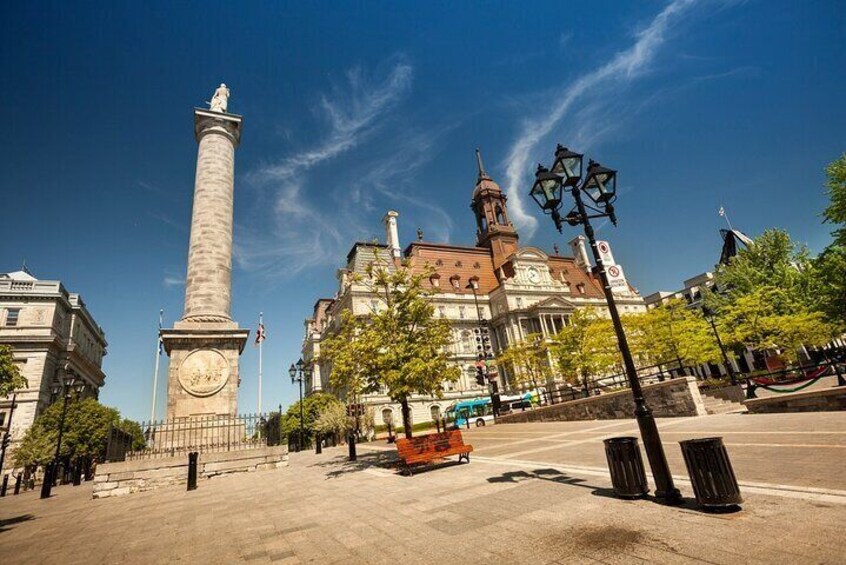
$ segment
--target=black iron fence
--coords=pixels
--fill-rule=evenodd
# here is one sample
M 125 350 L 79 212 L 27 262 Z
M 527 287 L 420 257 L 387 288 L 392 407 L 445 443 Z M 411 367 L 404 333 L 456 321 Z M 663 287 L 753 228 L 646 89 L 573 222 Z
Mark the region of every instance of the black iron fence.
M 217 452 L 252 449 L 280 444 L 284 437 L 280 429 L 278 413 L 267 414 L 221 415 L 199 416 L 141 423 L 145 443 L 144 448 L 125 452 L 125 459 L 129 460 L 156 457 L 164 457 L 195 452 Z
M 133 437 L 131 433 L 115 427 L 111 427 L 109 431 L 106 449 L 103 460 L 106 462 L 113 462 L 124 461 L 128 452 L 131 452 L 133 443 Z

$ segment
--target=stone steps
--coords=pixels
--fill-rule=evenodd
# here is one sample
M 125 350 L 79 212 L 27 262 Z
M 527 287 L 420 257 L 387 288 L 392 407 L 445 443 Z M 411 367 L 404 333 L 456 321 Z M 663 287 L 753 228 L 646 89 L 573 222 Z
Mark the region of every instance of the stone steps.
M 743 404 L 714 397 L 703 394 L 702 397 L 706 412 L 710 415 L 731 413 L 740 412 L 746 412 L 747 410 Z

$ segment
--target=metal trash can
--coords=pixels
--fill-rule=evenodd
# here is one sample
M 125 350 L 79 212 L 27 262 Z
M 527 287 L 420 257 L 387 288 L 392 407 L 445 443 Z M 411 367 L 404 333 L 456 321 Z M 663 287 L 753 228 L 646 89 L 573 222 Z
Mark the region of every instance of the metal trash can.
M 715 510 L 727 510 L 732 509 L 743 502 L 737 481 L 721 436 L 712 438 L 693 439 L 679 442 L 697 502 L 705 508 Z
M 639 498 L 645 496 L 649 491 L 642 458 L 638 445 L 637 437 L 617 437 L 604 440 L 606 454 L 613 486 L 614 493 L 620 498 Z

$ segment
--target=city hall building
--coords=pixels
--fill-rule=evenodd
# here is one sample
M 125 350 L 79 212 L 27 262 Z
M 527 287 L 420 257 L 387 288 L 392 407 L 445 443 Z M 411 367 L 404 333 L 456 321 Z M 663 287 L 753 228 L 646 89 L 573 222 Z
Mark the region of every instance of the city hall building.
M 570 240 L 570 256 L 561 256 L 556 248 L 552 255 L 536 247 L 520 247 L 518 233 L 509 217 L 506 195 L 485 171 L 479 157 L 477 181 L 473 190 L 471 206 L 476 226 L 476 246 L 466 246 L 424 241 L 420 235 L 402 250 L 397 228 L 398 212 L 390 211 L 385 215 L 386 242 L 356 242 L 347 256 L 347 263 L 338 272 L 338 289 L 335 297 L 316 300 L 312 317 L 306 320 L 302 359 L 314 369 L 306 391 L 310 393 L 329 388 L 331 364 L 319 359 L 321 342 L 338 329 L 342 311 L 348 310 L 359 316 L 366 316 L 384 307 L 384 303 L 366 282 L 366 269 L 371 264 L 392 270 L 403 264 L 416 273 L 431 267 L 435 272 L 425 280 L 436 315 L 449 320 L 453 331 L 452 359 L 462 368 L 460 380 L 445 385 L 442 398 L 415 396 L 409 400 L 413 423 L 430 421 L 458 401 L 488 395 L 487 387 L 476 384 L 477 345 L 474 330 L 479 327 L 477 311 L 488 324 L 494 355 L 531 334 L 551 336 L 560 331 L 576 308 L 592 307 L 607 315 L 607 307 L 599 277 L 593 273 L 583 235 Z M 616 264 L 607 241 L 598 243 L 610 276 L 621 314 L 643 312 L 646 308 L 642 298 L 626 281 L 622 268 Z M 377 425 L 386 421 L 401 422 L 401 406 L 384 394 L 369 394 L 362 401 L 374 409 Z M 504 367 L 493 367 L 492 376 L 502 392 L 520 390 Z

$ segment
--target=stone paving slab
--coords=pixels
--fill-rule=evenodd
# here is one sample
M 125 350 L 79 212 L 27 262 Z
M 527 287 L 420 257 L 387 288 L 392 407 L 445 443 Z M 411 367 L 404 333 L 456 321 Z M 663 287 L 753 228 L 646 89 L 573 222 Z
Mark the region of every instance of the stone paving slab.
M 358 462 L 347 462 L 345 448 L 326 449 L 322 455 L 292 453 L 290 467 L 201 481 L 193 493 L 177 486 L 117 499 L 91 500 L 91 485 L 57 487 L 53 498 L 41 501 L 36 492 L 0 499 L 0 560 L 3 564 L 54 563 L 392 563 L 656 563 L 842 563 L 842 526 L 846 518 L 846 495 L 835 494 L 840 478 L 828 474 L 820 483 L 830 494 L 827 499 L 796 483 L 792 493 L 745 491 L 743 511 L 731 514 L 703 514 L 690 502 L 680 507 L 664 507 L 650 500 L 626 501 L 612 498 L 606 473 L 587 464 L 601 444 L 596 433 L 582 431 L 605 423 L 579 422 L 580 428 L 561 423 L 513 427 L 530 438 L 567 433 L 566 438 L 591 439 L 575 448 L 559 446 L 539 454 L 558 461 L 540 462 L 494 455 L 494 447 L 511 439 L 494 439 L 507 425 L 467 433 L 467 439 L 477 447 L 470 464 L 448 465 L 407 477 L 396 474 L 393 450 L 384 444 L 361 445 Z M 694 432 L 727 428 L 805 431 L 809 425 L 790 416 L 765 422 L 726 420 L 730 415 L 698 419 L 666 428 Z M 788 472 L 778 459 L 758 461 L 770 470 L 761 475 L 769 481 L 803 476 L 799 469 Z M 844 430 L 844 420 L 830 416 L 815 425 L 820 432 Z M 833 461 L 831 450 L 818 450 L 824 465 L 842 468 L 842 458 Z M 732 448 L 732 457 L 753 459 L 751 448 Z M 524 451 L 529 443 L 510 446 L 513 453 Z M 679 484 L 684 495 L 691 496 L 689 485 Z

